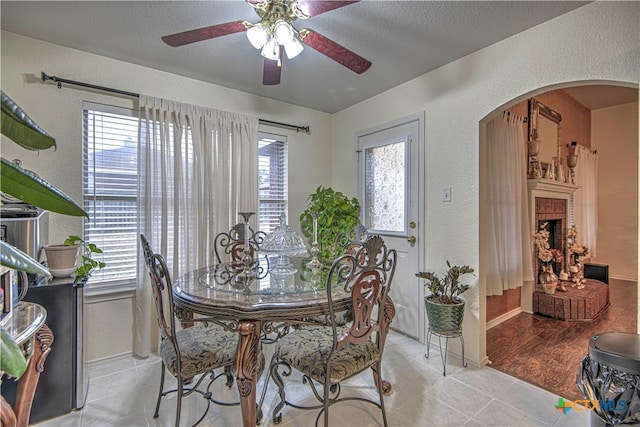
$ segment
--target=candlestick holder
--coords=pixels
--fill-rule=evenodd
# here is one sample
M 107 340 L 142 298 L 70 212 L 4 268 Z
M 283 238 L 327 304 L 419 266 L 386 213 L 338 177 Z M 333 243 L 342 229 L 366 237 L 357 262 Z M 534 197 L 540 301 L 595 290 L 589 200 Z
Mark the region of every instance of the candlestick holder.
M 244 241 L 243 246 L 242 271 L 237 274 L 235 278 L 236 284 L 240 284 L 245 292 L 249 292 L 249 287 L 256 277 L 256 272 L 254 268 L 253 250 L 252 249 L 249 242 L 250 232 L 249 220 L 254 214 L 254 212 L 239 212 L 239 214 L 243 219 L 243 234 Z
M 315 290 L 319 287 L 321 279 L 321 272 L 322 264 L 318 258 L 319 251 L 319 245 L 317 239 L 318 215 L 314 210 L 311 214 L 313 221 L 313 238 L 310 250 L 311 260 L 306 264 L 306 268 L 310 271 L 311 276 L 310 281 L 312 289 Z

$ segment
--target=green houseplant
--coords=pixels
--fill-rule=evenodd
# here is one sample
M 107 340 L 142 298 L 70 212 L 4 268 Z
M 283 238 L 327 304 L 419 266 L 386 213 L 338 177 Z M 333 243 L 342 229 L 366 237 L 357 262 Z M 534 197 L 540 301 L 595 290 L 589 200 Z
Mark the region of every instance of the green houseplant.
M 64 193 L 38 176 L 3 157 L 1 161 L 0 174 L 0 191 L 46 210 L 63 214 L 75 216 L 87 216 L 86 212 Z M 9 96 L 0 90 L 1 106 L 1 133 L 25 149 L 32 150 L 48 149 L 56 146 L 55 139 L 42 130 Z M 24 372 L 26 368 L 26 361 L 21 349 L 16 345 L 11 336 L 4 328 L 0 328 L 1 335 L 0 340 L 0 371 L 18 379 Z M 0 241 L 0 264 L 6 267 L 27 272 L 51 277 L 50 272 L 41 264 L 23 252 L 4 241 Z
M 91 276 L 95 269 L 102 269 L 107 265 L 103 262 L 94 260 L 93 257 L 94 254 L 102 254 L 104 251 L 94 244 L 85 241 L 77 235 L 71 235 L 64 241 L 64 245 L 71 246 L 78 245 L 82 248 L 81 261 L 80 265 L 77 266 L 75 270 L 75 277 L 74 282 L 79 283 L 86 282 Z
M 430 295 L 425 296 L 425 305 L 431 331 L 442 334 L 460 331 L 464 314 L 464 309 L 465 301 L 458 296 L 469 289 L 469 285 L 460 283 L 459 278 L 466 274 L 472 274 L 475 270 L 467 265 L 458 266 L 456 265 L 452 266 L 448 260 L 447 265 L 448 269 L 445 275 L 441 277 L 437 274 L 433 272 L 417 272 L 416 276 L 426 280 L 424 285 L 427 289 Z
M 360 223 L 360 204 L 356 198 L 349 198 L 341 192 L 336 191 L 329 187 L 319 186 L 314 193 L 307 198 L 307 206 L 300 216 L 301 232 L 311 241 L 313 232 L 313 221 L 312 212 L 316 212 L 318 216 L 318 242 L 320 249 L 318 256 L 322 260 L 333 260 L 336 256 L 336 239 L 340 233 L 349 233 L 354 227 Z

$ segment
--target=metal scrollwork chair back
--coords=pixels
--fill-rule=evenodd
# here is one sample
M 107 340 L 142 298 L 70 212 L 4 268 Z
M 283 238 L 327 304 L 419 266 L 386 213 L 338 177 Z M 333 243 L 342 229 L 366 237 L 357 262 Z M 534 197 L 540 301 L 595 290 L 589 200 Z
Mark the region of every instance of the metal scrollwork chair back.
M 159 254 L 154 253 L 145 237 L 140 235 L 141 243 L 154 297 L 158 323 L 162 337 L 159 350 L 159 354 L 162 360 L 160 388 L 158 393 L 154 418 L 159 416 L 161 398 L 171 393 L 177 392 L 175 425 L 180 426 L 182 398 L 196 392 L 207 399 L 207 407 L 202 416 L 194 425 L 200 423 L 207 413 L 211 402 L 222 405 L 238 405 L 239 402 L 221 402 L 214 399 L 208 391 L 215 380 L 224 376 L 227 380 L 226 385 L 230 387 L 233 383 L 232 369 L 238 339 L 236 333 L 225 330 L 222 326 L 205 322 L 199 322 L 197 318 L 192 320 L 200 324 L 177 331 L 175 317 L 173 311 L 174 307 L 171 278 L 164 258 Z M 165 368 L 177 379 L 177 388 L 164 391 Z M 185 387 L 185 380 L 189 380 L 203 374 L 192 387 Z M 205 390 L 198 388 L 208 377 L 209 382 Z M 216 376 L 215 369 L 223 369 Z M 165 297 L 169 304 L 165 305 Z
M 336 242 L 335 246 L 339 252 L 337 255 L 339 256 L 355 249 L 368 239 L 369 235 L 366 227 L 362 224 L 358 224 L 349 232 L 339 233 L 336 238 Z
M 389 293 L 395 270 L 397 255 L 395 250 L 389 250 L 380 236 L 375 235 L 370 237 L 351 253 L 345 254 L 334 261 L 328 275 L 327 286 L 330 325 L 307 327 L 292 332 L 281 338 L 277 344 L 270 366 L 270 376 L 278 386 L 280 399 L 273 412 L 273 420 L 276 424 L 282 421 L 282 409 L 286 405 L 299 409 L 320 409 L 316 419 L 316 426 L 323 414 L 325 427 L 329 422 L 329 407 L 339 402 L 347 400 L 358 400 L 372 403 L 381 410 L 383 423 L 388 426 L 383 395 L 389 392 L 391 387 L 389 383 L 381 379 L 381 365 L 385 342 L 395 310 Z M 340 382 L 370 369 L 373 374 L 373 380 L 379 396 L 379 402 L 362 396 L 340 397 Z M 303 383 L 308 383 L 314 396 L 319 400 L 320 405 L 306 406 L 287 400 L 283 378 L 291 373 L 292 368 L 303 373 Z M 350 324 L 343 325 L 338 322 L 338 311 L 334 306 L 332 286 L 340 286 L 351 295 L 350 303 L 354 318 Z
M 362 246 L 369 236 L 367 229 L 363 224 L 357 224 L 351 231 L 347 232 L 339 233 L 336 238 L 336 242 L 335 246 L 337 251 L 336 258 L 345 254 L 356 254 Z M 338 324 L 345 324 L 353 319 L 351 306 L 347 310 L 337 313 L 335 318 L 338 319 Z M 314 321 L 322 320 L 325 323 L 329 323 L 328 315 L 324 316 L 316 316 L 310 320 Z M 359 256 L 363 256 L 362 251 Z
M 244 223 L 238 223 L 228 232 L 222 232 L 216 235 L 214 242 L 214 248 L 217 264 L 226 261 L 237 262 L 241 261 L 244 255 L 245 233 Z M 251 257 L 255 257 L 256 252 L 258 251 L 264 240 L 266 233 L 261 231 L 254 231 L 250 226 L 248 239 Z
M 248 261 L 244 259 L 245 253 L 245 241 L 248 242 L 251 268 L 255 272 L 256 278 L 261 279 L 267 276 L 269 270 L 269 258 L 263 253 L 258 252 L 267 234 L 261 231 L 255 231 L 250 227 L 248 227 L 248 238 L 245 240 L 245 223 L 238 223 L 228 232 L 222 232 L 216 235 L 214 242 L 214 249 L 217 265 L 225 264 L 227 271 L 232 272 L 242 267 L 243 263 Z M 232 273 L 226 280 L 221 276 L 222 283 L 226 284 L 230 283 Z

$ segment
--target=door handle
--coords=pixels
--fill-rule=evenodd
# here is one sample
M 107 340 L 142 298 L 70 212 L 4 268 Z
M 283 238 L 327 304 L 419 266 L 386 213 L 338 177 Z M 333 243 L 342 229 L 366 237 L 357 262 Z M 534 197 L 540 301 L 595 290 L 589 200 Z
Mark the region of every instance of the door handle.
M 414 236 L 411 236 L 407 237 L 407 240 L 412 246 L 415 245 L 416 241 L 416 237 Z

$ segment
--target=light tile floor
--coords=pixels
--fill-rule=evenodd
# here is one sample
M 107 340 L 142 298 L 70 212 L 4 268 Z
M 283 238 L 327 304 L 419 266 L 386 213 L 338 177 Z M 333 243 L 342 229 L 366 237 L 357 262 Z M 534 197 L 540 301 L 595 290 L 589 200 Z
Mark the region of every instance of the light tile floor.
M 442 363 L 437 349 L 432 347 L 430 360 L 424 357 L 426 346 L 414 340 L 392 332 L 386 345 L 382 376 L 393 384 L 392 392 L 385 397 L 389 426 L 589 426 L 589 411 L 570 410 L 566 415 L 555 408 L 559 396 L 490 368 L 461 367 L 461 360 L 449 354 L 446 378 L 442 373 Z M 153 419 L 153 413 L 159 379 L 160 362 L 156 356 L 143 360 L 127 357 L 91 365 L 87 402 L 83 410 L 37 424 L 38 427 L 83 426 L 174 426 L 175 394 L 163 399 L 159 418 Z M 345 402 L 331 407 L 330 422 L 332 426 L 381 426 L 379 410 L 372 405 L 359 402 Z M 212 406 L 200 426 L 241 426 L 240 408 Z M 198 394 L 183 399 L 182 425 L 192 425 L 204 411 L 207 403 Z M 352 395 L 377 396 L 371 375 L 366 374 L 353 379 L 343 388 L 341 396 Z M 286 427 L 314 425 L 317 412 L 296 410 L 286 406 L 280 426 Z M 300 376 L 295 374 L 286 380 L 288 396 L 303 399 L 311 395 L 308 386 L 300 383 Z M 270 416 L 277 401 L 276 387 L 271 383 L 263 406 L 264 416 L 261 426 L 274 427 Z M 220 380 L 211 390 L 221 400 L 238 400 L 235 386 L 228 390 Z M 265 345 L 265 352 L 270 358 L 270 347 Z M 262 391 L 263 379 L 257 388 Z

